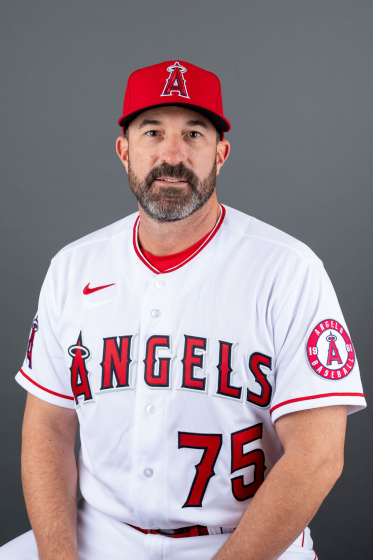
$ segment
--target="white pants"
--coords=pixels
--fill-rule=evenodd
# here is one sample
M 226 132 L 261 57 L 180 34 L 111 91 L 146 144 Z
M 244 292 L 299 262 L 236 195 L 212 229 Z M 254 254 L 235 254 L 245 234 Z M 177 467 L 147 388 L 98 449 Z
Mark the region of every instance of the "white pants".
M 80 500 L 78 508 L 78 544 L 80 560 L 211 560 L 228 539 L 231 534 L 222 534 L 182 538 L 172 538 L 165 536 L 142 533 L 126 524 L 108 517 L 89 506 L 85 500 Z M 29 531 L 0 548 L 0 560 L 38 560 L 37 548 L 33 532 Z M 317 560 L 316 553 L 305 545 L 312 546 L 312 541 L 307 528 L 305 538 L 300 537 L 278 560 Z

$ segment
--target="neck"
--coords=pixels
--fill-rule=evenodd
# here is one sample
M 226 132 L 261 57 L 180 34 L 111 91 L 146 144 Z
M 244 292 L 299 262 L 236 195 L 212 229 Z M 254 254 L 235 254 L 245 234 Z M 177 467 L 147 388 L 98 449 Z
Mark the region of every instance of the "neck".
M 139 205 L 140 221 L 138 235 L 139 244 L 146 251 L 156 256 L 164 256 L 174 254 L 187 249 L 196 243 L 213 229 L 219 217 L 220 212 L 220 208 L 215 192 L 203 207 L 187 218 L 174 222 L 170 222 L 160 223 L 152 219 L 143 210 Z

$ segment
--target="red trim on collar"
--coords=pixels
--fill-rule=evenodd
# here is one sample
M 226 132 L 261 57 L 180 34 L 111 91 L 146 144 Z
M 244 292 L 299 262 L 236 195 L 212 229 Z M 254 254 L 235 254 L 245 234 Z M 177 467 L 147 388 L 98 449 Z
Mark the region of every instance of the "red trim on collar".
M 136 254 L 145 265 L 153 272 L 157 274 L 173 272 L 175 270 L 182 267 L 195 257 L 214 237 L 220 228 L 224 220 L 226 213 L 224 206 L 220 204 L 221 210 L 220 216 L 215 226 L 207 236 L 206 236 L 196 244 L 196 250 L 186 256 L 182 262 L 165 270 L 160 271 L 148 261 L 138 245 L 137 235 L 140 217 L 139 215 L 135 222 L 133 230 L 133 243 Z M 193 245 L 189 250 L 194 248 Z
M 144 249 L 140 248 L 141 251 L 146 260 L 154 267 L 162 273 L 164 273 L 168 270 L 175 267 L 182 263 L 193 254 L 195 253 L 208 237 L 212 230 L 210 230 L 204 237 L 190 247 L 180 252 L 174 254 L 163 256 L 156 256 L 149 253 Z

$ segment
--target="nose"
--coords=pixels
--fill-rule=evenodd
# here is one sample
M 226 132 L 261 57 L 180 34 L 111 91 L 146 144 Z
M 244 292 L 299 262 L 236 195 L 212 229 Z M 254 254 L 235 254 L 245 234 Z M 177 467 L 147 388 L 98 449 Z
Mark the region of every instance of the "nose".
M 177 134 L 170 134 L 165 136 L 161 144 L 161 148 L 160 157 L 162 163 L 167 163 L 171 165 L 176 165 L 181 162 L 185 162 L 187 157 L 186 152 L 186 147 L 182 137 Z

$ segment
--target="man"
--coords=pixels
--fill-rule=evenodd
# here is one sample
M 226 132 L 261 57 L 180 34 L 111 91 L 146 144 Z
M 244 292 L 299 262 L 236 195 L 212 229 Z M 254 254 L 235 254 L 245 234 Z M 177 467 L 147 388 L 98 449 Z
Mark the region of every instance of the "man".
M 333 289 L 318 257 L 299 241 L 255 219 L 218 203 L 215 187 L 216 177 L 229 155 L 229 144 L 223 135 L 231 128 L 223 113 L 218 77 L 186 62 L 170 61 L 136 71 L 129 79 L 120 123 L 124 134 L 117 139 L 117 151 L 139 203 L 139 212 L 67 246 L 53 259 L 43 287 L 24 362 L 16 380 L 29 391 L 23 429 L 22 474 L 26 503 L 33 530 L 1 548 L 0 560 L 110 560 L 211 560 L 314 560 L 316 556 L 307 526 L 342 471 L 346 415 L 366 406 L 354 350 Z M 76 469 L 73 444 L 79 421 L 81 446 Z M 77 469 L 83 499 L 76 505 Z

